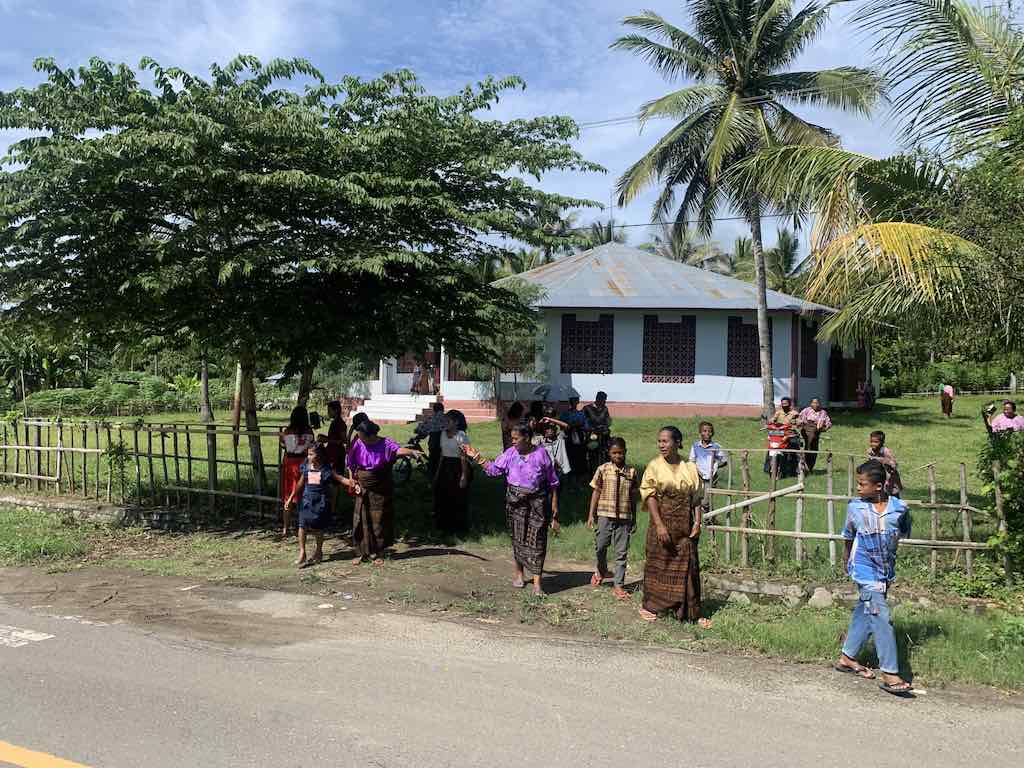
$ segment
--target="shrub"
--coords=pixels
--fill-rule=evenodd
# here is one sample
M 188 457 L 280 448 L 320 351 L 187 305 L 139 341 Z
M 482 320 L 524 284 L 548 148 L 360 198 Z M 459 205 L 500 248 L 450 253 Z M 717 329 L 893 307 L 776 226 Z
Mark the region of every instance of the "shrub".
M 1006 531 L 998 533 L 990 542 L 996 550 L 1007 558 L 1011 569 L 1019 574 L 1024 566 L 1024 432 L 1009 432 L 993 433 L 980 452 L 978 470 L 985 483 L 983 490 L 994 510 L 994 498 L 996 482 L 1002 492 Z M 998 478 L 993 474 L 993 461 L 1001 463 Z

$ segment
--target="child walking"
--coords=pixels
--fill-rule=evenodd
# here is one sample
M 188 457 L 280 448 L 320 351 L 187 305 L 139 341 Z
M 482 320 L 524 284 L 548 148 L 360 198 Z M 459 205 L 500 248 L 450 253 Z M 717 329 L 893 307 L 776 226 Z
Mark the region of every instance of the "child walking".
M 870 433 L 869 440 L 869 449 L 866 457 L 870 460 L 876 460 L 882 464 L 886 475 L 884 487 L 885 493 L 890 496 L 901 497 L 903 490 L 902 482 L 895 457 L 891 449 L 885 446 L 886 435 L 883 431 L 877 430 Z
M 596 530 L 595 548 L 597 567 L 590 584 L 598 588 L 604 580 L 609 578 L 607 556 L 608 546 L 614 546 L 615 560 L 613 595 L 619 599 L 627 599 L 629 595 L 624 588 L 630 539 L 636 525 L 636 508 L 639 497 L 639 484 L 635 467 L 626 467 L 626 441 L 620 437 L 614 437 L 609 440 L 609 461 L 598 467 L 590 484 L 593 489 L 587 523 L 588 528 Z
M 886 599 L 888 587 L 895 578 L 896 553 L 899 540 L 910 536 L 911 518 L 907 506 L 898 498 L 887 495 L 884 489 L 886 473 L 881 461 L 869 460 L 857 468 L 857 498 L 850 501 L 843 533 L 845 548 L 844 556 L 847 572 L 859 589 L 859 600 L 853 611 L 845 642 L 835 669 L 840 672 L 854 674 L 866 679 L 875 679 L 875 673 L 855 660 L 869 636 L 873 636 L 879 663 L 882 690 L 901 697 L 911 697 L 912 686 L 899 676 L 897 644 Z
M 719 470 L 728 463 L 728 456 L 718 443 L 713 441 L 714 433 L 714 427 L 710 421 L 702 421 L 699 425 L 700 440 L 693 443 L 688 460 L 696 464 L 699 475 L 706 482 L 714 485 Z
M 337 473 L 327 459 L 327 453 L 324 445 L 317 443 L 309 447 L 306 461 L 300 468 L 300 476 L 287 502 L 288 509 L 295 509 L 296 497 L 300 499 L 298 515 L 298 533 L 299 555 L 295 564 L 302 568 L 321 563 L 323 556 L 323 531 L 328 526 L 331 515 L 331 494 L 334 484 L 354 488 L 357 494 L 360 490 L 356 482 Z M 308 531 L 312 531 L 315 538 L 315 550 L 312 558 L 307 559 L 306 544 Z

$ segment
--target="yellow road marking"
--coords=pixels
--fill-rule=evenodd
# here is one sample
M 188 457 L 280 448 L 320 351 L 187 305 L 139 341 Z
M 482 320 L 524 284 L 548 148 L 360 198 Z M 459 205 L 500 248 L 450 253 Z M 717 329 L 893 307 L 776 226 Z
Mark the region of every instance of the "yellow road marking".
M 24 768 L 89 768 L 82 764 L 66 760 L 46 754 L 16 746 L 0 740 L 0 763 L 7 763 Z

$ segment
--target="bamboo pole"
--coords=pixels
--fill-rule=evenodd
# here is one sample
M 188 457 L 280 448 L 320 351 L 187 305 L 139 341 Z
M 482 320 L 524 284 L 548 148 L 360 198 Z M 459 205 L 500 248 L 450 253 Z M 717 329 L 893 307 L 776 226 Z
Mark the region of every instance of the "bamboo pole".
M 928 465 L 929 498 L 930 502 L 934 504 L 937 499 L 937 487 L 935 469 L 934 465 Z M 931 538 L 934 540 L 938 539 L 939 533 L 939 513 L 937 509 L 933 508 L 931 512 Z M 936 579 L 938 564 L 938 551 L 934 548 L 930 554 L 930 574 L 932 579 Z
M 51 459 L 50 452 L 46 452 L 46 475 L 51 477 Z M 46 445 L 48 446 L 52 445 L 51 438 L 51 426 L 48 422 L 46 426 Z
M 40 464 L 41 452 L 35 451 L 35 471 L 32 470 L 32 454 L 31 450 L 27 456 L 26 467 L 30 473 L 34 475 L 31 480 L 32 490 L 38 492 L 40 489 L 40 483 L 38 477 L 41 473 L 41 468 Z M 29 446 L 33 445 L 28 425 L 26 425 L 26 445 Z M 39 429 L 37 426 L 34 445 L 38 447 L 40 443 Z
M 172 433 L 172 446 L 174 454 L 174 467 L 175 485 L 181 486 L 180 468 L 179 461 L 179 443 L 178 434 L 176 433 Z M 181 506 L 181 497 L 180 492 L 175 491 L 175 504 L 179 509 Z
M 771 456 L 770 471 L 770 489 L 773 494 L 777 490 L 778 476 L 778 455 Z M 776 505 L 773 497 L 769 495 L 766 524 L 769 529 L 774 529 L 776 524 Z M 767 542 L 767 554 L 766 559 L 770 562 L 775 562 L 775 543 L 774 538 L 769 538 Z
M 95 487 L 96 499 L 99 500 L 101 492 L 101 454 L 97 454 L 95 466 Z M 96 448 L 100 449 L 101 443 L 99 422 L 93 422 L 95 443 Z
M 831 534 L 815 532 L 799 532 L 757 528 L 743 529 L 725 526 L 709 525 L 708 530 L 737 532 L 745 529 L 749 534 L 764 536 L 768 538 L 792 538 L 842 541 L 842 534 Z M 954 548 L 963 548 L 975 551 L 984 551 L 990 548 L 987 543 L 973 542 L 965 542 L 953 540 L 907 539 L 900 539 L 900 546 Z
M 186 493 L 186 508 L 191 513 L 191 501 L 193 485 L 192 462 L 191 435 L 190 431 L 185 433 L 186 451 L 186 462 L 187 485 L 190 491 Z
M 122 454 L 121 459 L 121 470 L 119 473 L 119 484 L 121 503 L 126 505 L 127 499 L 125 478 L 126 466 L 126 456 L 123 455 L 125 451 L 125 444 L 123 438 L 123 427 L 119 424 L 117 428 L 118 434 L 118 438 L 119 450 Z
M 831 497 L 834 491 L 834 467 L 833 454 L 828 452 L 826 462 L 827 471 L 826 478 L 826 494 Z M 833 499 L 829 498 L 826 503 L 827 511 L 827 530 L 830 535 L 836 534 L 835 503 Z M 837 549 L 835 541 L 830 539 L 829 542 L 829 559 L 831 568 L 835 568 L 837 561 Z
M 855 471 L 854 456 L 848 456 L 847 467 L 847 495 L 850 499 L 854 497 L 855 479 Z
M 137 425 L 133 429 L 133 440 L 136 476 L 136 494 L 137 504 L 141 509 L 142 505 L 142 489 L 141 460 L 139 442 L 139 431 Z
M 732 552 L 732 533 L 726 533 L 724 543 L 724 558 L 727 563 L 731 562 Z M 727 466 L 727 486 L 731 491 L 733 483 L 732 461 Z M 725 522 L 727 526 L 732 526 L 732 515 L 731 511 L 727 511 L 725 517 Z M 729 495 L 727 501 L 728 505 L 733 502 L 733 496 Z
M 235 492 L 241 492 L 241 478 L 239 462 L 239 455 L 238 451 L 239 447 L 238 441 L 233 441 L 233 450 L 235 481 Z M 236 520 L 239 515 L 240 501 L 237 497 L 235 498 L 234 513 Z
M 741 565 L 744 569 L 749 567 L 749 537 L 745 529 L 749 528 L 750 522 L 750 508 L 744 508 L 741 520 L 740 544 L 741 548 Z M 742 489 L 744 493 L 749 492 L 750 486 L 749 455 L 748 450 L 743 450 L 741 457 L 741 475 Z
M 3 471 L 5 475 L 8 471 L 8 449 L 7 445 L 8 441 L 8 427 L 7 422 L 3 422 L 3 438 L 2 457 Z
M 770 502 L 777 498 L 799 492 L 804 486 L 803 481 L 794 485 L 742 500 L 731 505 L 706 513 L 703 517 L 704 520 L 710 520 L 723 513 L 735 509 L 743 509 L 764 501 Z
M 20 473 L 21 467 L 19 436 L 19 431 L 16 423 L 12 425 L 12 433 L 15 447 L 14 452 L 14 474 Z M 17 489 L 19 483 L 16 477 L 14 485 Z
M 993 480 L 995 503 L 998 526 L 997 530 L 1001 533 L 1007 532 L 1007 524 L 1004 507 L 1004 502 L 1000 479 L 1001 471 L 1001 463 L 996 459 L 992 464 Z M 1004 553 L 1003 558 L 1004 576 L 1007 587 L 1012 587 L 1014 580 L 1009 556 Z
M 82 493 L 84 498 L 88 498 L 89 494 L 88 489 L 88 463 L 87 456 L 83 453 L 82 460 Z M 84 422 L 82 425 L 82 447 L 88 449 L 88 425 Z
M 75 450 L 75 424 L 72 422 L 67 424 L 67 433 L 69 438 L 70 450 L 67 455 L 68 479 L 69 493 L 74 494 L 76 489 L 75 453 L 79 452 Z
M 170 485 L 170 478 L 168 469 L 166 447 L 166 434 L 162 429 L 159 433 L 160 445 L 160 451 L 161 465 L 163 477 L 165 507 L 170 507 L 170 492 L 167 487 Z M 176 500 L 177 502 L 177 492 L 175 492 Z M 162 427 L 163 425 L 157 425 Z
M 802 497 L 798 496 L 795 503 L 795 509 L 794 528 L 795 532 L 802 532 L 804 523 L 804 501 Z M 798 564 L 802 564 L 804 560 L 804 552 L 803 541 L 798 537 L 794 542 L 794 551 L 796 560 Z M 804 471 L 803 456 L 801 456 L 800 464 L 798 468 L 798 481 L 799 485 L 803 486 L 805 478 Z
M 962 461 L 959 466 L 960 493 L 962 529 L 962 537 L 965 542 L 970 542 L 972 534 L 972 518 L 967 501 L 968 497 L 966 473 L 966 466 Z M 965 553 L 966 570 L 968 578 L 973 578 L 973 550 L 967 549 Z
M 206 429 L 207 453 L 207 466 L 208 514 L 210 519 L 213 520 L 216 513 L 216 502 L 218 478 L 216 432 L 212 431 L 209 425 Z
M 113 467 L 108 459 L 107 466 L 107 475 L 106 500 L 108 503 L 112 502 L 113 476 Z M 111 428 L 109 423 L 104 425 L 107 449 L 108 456 L 111 449 L 112 441 Z M 102 460 L 102 457 L 98 455 L 97 460 L 99 464 Z
M 158 503 L 155 485 L 155 479 L 153 463 L 153 432 L 148 429 L 146 433 L 147 439 L 147 450 L 146 455 L 148 471 L 149 489 L 149 495 L 153 506 L 156 507 Z

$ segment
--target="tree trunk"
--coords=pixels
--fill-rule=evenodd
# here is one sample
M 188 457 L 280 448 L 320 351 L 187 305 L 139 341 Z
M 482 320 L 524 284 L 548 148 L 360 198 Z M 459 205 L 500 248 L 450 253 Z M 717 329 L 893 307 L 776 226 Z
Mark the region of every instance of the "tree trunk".
M 307 363 L 302 366 L 297 399 L 297 406 L 307 407 L 313 384 L 313 378 L 315 367 L 315 363 Z
M 201 387 L 200 422 L 206 424 L 212 423 L 215 420 L 210 399 L 208 362 L 204 353 L 201 363 L 200 378 Z
M 267 479 L 259 432 L 258 413 L 255 388 L 253 379 L 254 371 L 254 365 L 251 360 L 243 359 L 240 364 L 241 370 L 240 405 L 245 414 L 246 429 L 250 433 L 248 437 L 254 478 L 257 488 L 257 494 L 262 495 L 267 485 Z
M 771 342 L 766 293 L 766 274 L 759 207 L 754 205 L 750 217 L 750 223 L 752 238 L 752 248 L 755 271 L 755 280 L 757 307 L 757 321 L 763 395 L 762 410 L 764 420 L 769 419 L 774 411 L 774 391 Z

